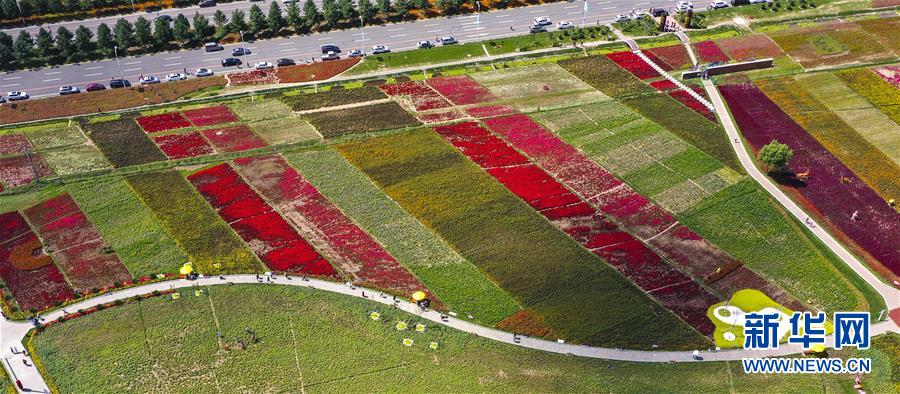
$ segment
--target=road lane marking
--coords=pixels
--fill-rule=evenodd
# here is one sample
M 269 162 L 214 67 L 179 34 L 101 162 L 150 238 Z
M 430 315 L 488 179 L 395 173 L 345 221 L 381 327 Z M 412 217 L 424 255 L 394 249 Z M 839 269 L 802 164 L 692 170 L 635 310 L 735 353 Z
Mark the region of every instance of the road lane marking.
M 86 74 L 83 76 L 88 77 L 103 75 L 103 73 L 93 73 L 91 74 Z
M 212 59 L 206 59 L 202 60 L 203 62 L 218 61 L 220 60 L 215 58 L 214 58 Z
M 583 7 L 579 5 L 571 5 L 573 6 L 568 6 L 562 8 L 564 9 L 569 9 Z
M 544 12 L 544 10 L 532 10 L 527 13 L 531 14 L 534 14 Z
M 294 43 L 292 42 L 286 42 L 284 43 L 280 43 L 276 45 L 281 46 L 291 45 Z
M 647 5 L 651 3 L 649 2 L 641 2 L 639 3 L 635 3 L 636 6 L 645 5 Z
M 53 75 L 60 74 L 63 72 L 59 71 L 55 71 L 57 72 L 50 72 L 44 74 L 46 75 Z
M 436 29 L 434 30 L 429 30 L 425 32 L 427 33 L 432 33 L 444 31 L 441 29 Z
M 124 65 L 128 65 L 139 64 L 142 62 L 140 61 L 135 61 L 131 62 L 123 63 Z
M 578 11 L 574 11 L 576 12 L 572 12 L 566 13 L 569 15 L 574 15 L 581 14 L 584 12 Z
M 395 38 L 407 36 L 408 35 L 404 33 L 404 34 L 393 35 L 388 38 Z
M 125 72 L 129 72 L 141 70 L 143 68 L 131 68 L 133 69 L 128 69 L 122 70 Z
M 179 63 L 165 64 L 164 63 L 163 67 L 170 67 L 179 65 L 183 64 L 180 62 Z
M 86 70 L 90 70 L 101 69 L 104 67 L 102 66 L 97 66 L 93 67 L 88 67 L 84 69 Z
M 331 40 L 331 38 L 329 37 L 321 37 L 323 38 L 318 38 L 317 41 L 322 41 Z
M 44 82 L 49 82 L 58 81 L 62 79 L 60 78 L 54 78 L 52 79 L 48 79 L 42 81 Z
M 609 10 L 617 8 L 613 6 L 609 7 L 606 7 L 600 9 L 602 10 Z
M 23 77 L 19 76 L 15 76 L 17 77 L 10 77 L 2 79 L 5 81 L 12 80 L 22 79 L 21 78 Z
M 422 25 L 425 27 L 429 27 L 436 26 L 440 25 L 440 23 L 430 23 L 432 24 L 428 24 Z
M 404 29 L 402 28 L 396 28 L 392 29 L 387 29 L 388 32 L 401 31 Z
M 292 51 L 295 49 L 291 48 L 286 48 L 288 49 L 281 49 L 280 52 L 285 52 Z
M 22 85 L 17 83 L 15 84 L 9 84 L 3 85 L 6 87 L 11 87 L 18 86 Z
M 181 56 L 176 56 L 174 57 L 169 57 L 162 59 L 165 60 L 176 60 L 181 58 Z

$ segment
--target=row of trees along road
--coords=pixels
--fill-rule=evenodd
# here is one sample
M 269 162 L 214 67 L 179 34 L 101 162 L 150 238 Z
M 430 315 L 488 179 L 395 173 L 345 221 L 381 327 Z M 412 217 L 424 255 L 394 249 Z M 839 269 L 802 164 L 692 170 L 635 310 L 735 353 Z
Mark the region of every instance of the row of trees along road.
M 219 9 L 210 19 L 196 12 L 191 18 L 179 13 L 172 21 L 157 18 L 151 21 L 141 16 L 133 23 L 121 18 L 111 27 L 103 22 L 93 31 L 82 25 L 73 32 L 63 26 L 52 32 L 42 27 L 34 36 L 23 30 L 15 37 L 0 31 L 0 69 L 12 70 L 94 60 L 132 54 L 149 53 L 180 48 L 195 47 L 205 42 L 220 40 L 243 32 L 245 39 L 266 38 L 278 35 L 301 34 L 338 28 L 356 27 L 361 23 L 379 23 L 410 18 L 412 10 L 427 10 L 432 7 L 427 0 L 358 0 L 358 5 L 351 0 L 322 0 L 322 10 L 311 0 L 306 0 L 302 7 L 293 2 L 284 10 L 276 0 L 272 2 L 266 14 L 256 3 L 250 7 L 248 16 L 243 10 L 234 10 L 229 17 Z M 444 15 L 457 14 L 468 0 L 437 0 L 437 8 Z M 494 7 L 507 7 L 508 1 L 494 2 Z

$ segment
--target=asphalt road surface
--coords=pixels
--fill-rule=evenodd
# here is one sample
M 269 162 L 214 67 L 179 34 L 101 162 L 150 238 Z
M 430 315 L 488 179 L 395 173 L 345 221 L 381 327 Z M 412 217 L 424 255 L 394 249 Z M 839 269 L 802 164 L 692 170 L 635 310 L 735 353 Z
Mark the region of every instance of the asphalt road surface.
M 122 76 L 136 83 L 140 76 L 154 75 L 163 80 L 166 74 L 186 70 L 190 73 L 201 67 L 213 69 L 217 73 L 238 70 L 234 67 L 226 68 L 221 66 L 221 59 L 231 56 L 231 49 L 241 46 L 251 49 L 253 54 L 242 57 L 244 70 L 257 62 L 266 61 L 274 63 L 278 58 L 291 58 L 299 63 L 306 60 L 317 59 L 321 54 L 320 45 L 335 44 L 341 46 L 344 56 L 351 49 L 369 50 L 374 45 L 387 45 L 394 51 L 415 49 L 417 41 L 425 40 L 434 41 L 437 37 L 451 35 L 461 43 L 525 34 L 536 17 L 549 17 L 554 24 L 550 30 L 554 29 L 557 22 L 568 21 L 576 25 L 594 25 L 611 22 L 616 14 L 630 13 L 632 9 L 643 9 L 672 6 L 673 0 L 626 1 L 622 0 L 587 0 L 587 14 L 584 1 L 561 2 L 444 18 L 438 18 L 299 36 L 226 45 L 224 51 L 208 53 L 201 48 L 114 59 L 7 73 L 0 76 L 0 93 L 5 95 L 10 91 L 27 91 L 31 97 L 56 95 L 60 86 L 71 85 L 83 88 L 90 83 L 108 83 L 111 78 Z M 248 1 L 221 5 L 230 9 L 249 7 Z M 87 25 L 91 23 L 100 24 L 101 19 L 77 22 Z M 185 8 L 166 11 L 172 13 L 185 12 Z M 215 8 L 204 8 L 212 13 Z

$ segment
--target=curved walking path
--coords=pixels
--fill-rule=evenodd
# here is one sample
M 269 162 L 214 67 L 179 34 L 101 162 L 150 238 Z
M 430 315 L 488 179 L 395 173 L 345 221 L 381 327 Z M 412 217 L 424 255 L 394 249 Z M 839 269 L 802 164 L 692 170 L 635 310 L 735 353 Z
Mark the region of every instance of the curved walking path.
M 388 296 L 382 297 L 379 291 L 327 281 L 297 277 L 275 276 L 268 277 L 244 274 L 201 278 L 193 281 L 185 279 L 158 282 L 111 292 L 58 309 L 42 316 L 48 322 L 64 317 L 68 311 L 75 311 L 154 292 L 185 288 L 235 284 L 255 284 L 263 286 L 283 285 L 312 288 L 362 298 L 385 305 L 395 304 L 397 308 L 438 324 L 507 344 L 554 353 L 622 361 L 663 363 L 678 362 L 734 361 L 750 357 L 784 356 L 803 352 L 801 346 L 783 344 L 774 350 L 703 350 L 700 359 L 694 359 L 691 351 L 643 351 L 605 348 L 557 342 L 521 336 L 519 341 L 515 341 L 511 333 L 480 325 L 431 310 L 423 311 L 413 303 Z M 48 390 L 48 386 L 28 355 L 22 353 L 22 342 L 32 325 L 24 322 L 13 322 L 4 318 L 0 323 L 0 354 L 4 359 L 3 364 L 14 380 L 19 379 L 28 392 L 41 392 Z M 896 326 L 888 321 L 872 325 L 870 331 L 874 335 L 896 330 Z

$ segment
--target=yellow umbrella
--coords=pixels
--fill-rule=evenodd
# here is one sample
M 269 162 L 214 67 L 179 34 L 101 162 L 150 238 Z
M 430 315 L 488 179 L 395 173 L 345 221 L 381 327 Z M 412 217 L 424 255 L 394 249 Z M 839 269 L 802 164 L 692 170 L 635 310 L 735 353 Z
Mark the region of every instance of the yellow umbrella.
M 426 294 L 423 292 L 421 291 L 417 291 L 412 294 L 412 298 L 416 301 L 421 301 L 425 299 L 426 298 Z
M 192 273 L 194 271 L 192 267 L 192 263 L 190 262 L 186 262 L 180 269 L 180 274 L 183 275 L 188 275 Z

